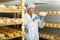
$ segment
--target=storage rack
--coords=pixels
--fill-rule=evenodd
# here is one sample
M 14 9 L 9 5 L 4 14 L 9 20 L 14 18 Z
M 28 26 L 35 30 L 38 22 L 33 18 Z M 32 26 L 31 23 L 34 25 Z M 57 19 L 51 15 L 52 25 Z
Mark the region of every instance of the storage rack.
M 46 32 L 42 29 L 43 30 L 39 29 L 40 30 L 39 33 L 40 38 L 42 38 L 50 40 L 60 40 L 60 34 L 59 34 L 55 33 L 57 34 L 51 32 L 47 32 L 46 30 Z M 45 23 L 45 27 L 43 28 L 54 28 L 59 29 L 60 27 L 60 22 L 54 22 L 56 21 L 53 22 L 49 21 L 51 22 L 47 21 L 49 22 L 46 21 Z M 47 11 L 46 14 L 49 15 L 59 15 L 60 13 L 60 11 Z M 38 14 L 40 12 L 34 12 Z M 46 16 L 46 18 L 47 18 L 47 17 Z M 57 20 L 57 19 L 56 18 L 56 20 Z
M 52 40 L 60 40 L 60 36 L 57 34 L 49 32 L 46 32 L 42 30 L 40 30 L 39 32 L 40 34 L 38 35 L 42 38 Z
M 2 13 L 14 13 L 14 18 L 16 18 L 16 12 L 17 14 L 18 19 L 21 11 L 22 19 L 24 20 L 24 14 L 26 9 L 24 9 L 25 5 L 24 7 L 24 0 L 20 0 L 21 2 L 21 6 L 23 6 L 23 8 L 22 9 L 12 10 L 3 10 L 5 11 L 1 10 L 0 11 Z M 24 33 L 24 22 L 22 24 L 22 30 Z M 20 36 L 22 37 L 22 40 L 24 40 L 24 36 Z M 4 38 L 7 39 L 12 39 L 10 38 Z M 7 26 L 6 23 L 5 26 Z M 17 25 L 16 23 L 15 25 Z M 14 36 L 14 38 L 15 38 L 15 37 Z

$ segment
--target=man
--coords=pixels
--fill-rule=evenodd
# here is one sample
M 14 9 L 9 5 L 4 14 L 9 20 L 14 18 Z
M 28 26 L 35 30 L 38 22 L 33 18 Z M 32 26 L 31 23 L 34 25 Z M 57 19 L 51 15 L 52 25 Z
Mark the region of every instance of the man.
M 39 40 L 38 27 L 43 28 L 44 26 L 44 21 L 39 19 L 37 19 L 33 21 L 33 20 L 36 16 L 36 14 L 34 14 L 35 9 L 35 5 L 33 4 L 29 4 L 27 7 L 27 13 L 25 15 L 25 29 L 26 35 L 25 36 L 26 40 Z

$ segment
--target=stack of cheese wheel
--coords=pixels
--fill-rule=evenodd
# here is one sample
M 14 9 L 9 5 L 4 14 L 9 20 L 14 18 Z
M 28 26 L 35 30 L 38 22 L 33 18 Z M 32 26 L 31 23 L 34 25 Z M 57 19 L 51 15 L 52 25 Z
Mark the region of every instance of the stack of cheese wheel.
M 0 5 L 0 12 L 2 10 L 6 10 L 6 6 L 4 5 Z
M 57 23 L 57 28 L 60 28 L 60 22 L 58 25 Z
M 9 38 L 20 37 L 25 35 L 25 33 L 19 30 L 13 29 L 14 28 L 5 27 L 1 27 L 0 29 L 0 33 L 4 34 L 5 36 Z
M 3 25 L 1 26 L 6 25 L 11 25 L 20 24 L 24 22 L 23 19 L 17 18 L 12 18 L 0 17 L 0 26 Z
M 56 38 L 57 35 L 58 37 L 58 35 L 48 32 L 41 31 L 40 33 L 40 37 L 48 39 L 52 39 L 51 40 Z
M 17 9 L 26 9 L 26 7 L 24 6 L 17 6 Z
M 10 5 L 6 7 L 9 9 L 17 9 L 17 6 L 12 6 Z
M 5 36 L 5 34 L 0 33 L 0 39 L 4 38 Z

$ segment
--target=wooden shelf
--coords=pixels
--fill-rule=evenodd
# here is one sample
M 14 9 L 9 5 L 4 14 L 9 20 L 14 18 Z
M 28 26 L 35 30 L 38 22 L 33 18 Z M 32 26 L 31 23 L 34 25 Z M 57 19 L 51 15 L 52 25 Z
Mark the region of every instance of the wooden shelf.
M 1 23 L 0 21 L 0 28 L 2 26 L 13 25 L 22 24 L 24 22 L 22 18 L 11 18 L 1 17 L 0 19 Z
M 20 11 L 16 11 L 18 10 L 14 11 L 13 10 L 11 11 L 0 11 L 2 13 L 13 13 L 22 12 Z
M 1 39 L 3 40 L 10 39 L 21 37 L 25 36 L 23 35 L 19 35 L 21 36 L 18 36 L 10 38 L 6 37 L 0 38 Z
M 21 23 L 17 23 L 19 24 L 15 23 L 13 24 L 0 24 L 0 27 L 2 27 L 10 25 L 14 25 L 23 24 Z
M 60 23 L 50 22 L 46 22 L 45 25 L 45 27 L 54 28 L 60 28 Z
M 46 11 L 47 15 L 59 15 L 60 13 L 60 11 L 47 11 L 47 13 Z
M 6 5 L 5 7 L 1 7 L 1 9 L 0 9 L 0 13 L 18 13 L 18 16 L 19 16 L 19 14 L 21 12 L 22 16 L 21 17 L 22 17 L 22 19 L 24 19 L 24 13 L 26 9 L 26 7 L 24 7 L 24 0 L 20 0 L 21 3 L 21 6 L 14 6 L 17 7 L 16 9 L 13 7 L 12 6 L 9 6 L 7 7 Z M 17 24 L 21 24 L 22 23 L 22 26 L 21 26 L 22 27 L 22 31 L 21 32 L 24 32 L 25 30 L 24 30 L 24 21 L 22 21 L 21 22 L 19 21 L 19 23 L 14 23 L 12 22 L 12 23 L 9 23 L 5 19 L 6 23 L 4 23 L 2 22 L 2 23 L 0 22 L 0 26 L 7 26 L 7 25 L 17 25 Z M 12 37 L 12 38 L 3 37 L 2 39 L 12 39 L 12 38 L 16 38 L 16 37 Z M 24 35 L 17 36 L 17 37 L 22 37 L 22 40 L 24 40 Z M 7 33 L 12 30 L 7 29 L 6 30 L 9 30 Z M 15 35 L 13 32 L 15 32 L 13 31 L 13 32 L 12 31 L 13 35 Z M 14 14 L 14 17 L 16 17 L 16 15 Z M 5 27 L 0 27 L 0 29 Z M 2 31 L 4 35 L 5 33 L 3 32 L 3 29 Z M 0 20 L 1 22 L 2 20 Z M 3 5 L 4 6 L 4 5 Z M 5 7 L 6 7 L 6 8 Z M 5 8 L 5 9 L 4 8 Z M 2 10 L 3 9 L 3 10 Z M 13 21 L 14 21 L 14 20 Z M 5 31 L 5 30 L 4 30 Z M 1 32 L 1 31 L 0 31 Z M 20 32 L 19 32 L 20 33 Z M 23 34 L 23 33 L 22 34 Z M 7 35 L 7 34 L 6 34 Z M 0 39 L 1 39 L 1 38 Z
M 22 37 L 22 35 L 20 36 L 10 38 L 6 37 L 1 38 L 2 40 L 11 39 L 15 38 Z
M 46 4 L 46 2 L 35 2 L 35 4 Z
M 0 38 L 1 39 L 10 39 L 19 37 L 23 37 L 25 34 L 25 32 L 18 30 L 8 27 L 2 27 L 4 28 L 0 28 L 0 35 L 2 31 L 2 34 L 6 35 L 2 38 Z M 12 34 L 14 36 L 9 36 Z M 10 35 L 7 34 L 8 32 L 9 34 Z M 18 35 L 16 35 L 17 32 Z
M 50 40 L 57 40 L 57 39 L 60 40 L 59 37 L 60 39 L 60 36 L 57 34 L 52 33 L 48 32 L 45 32 L 40 30 L 39 35 L 40 33 L 39 37 L 40 35 L 40 38 L 42 38 Z
M 22 11 L 23 10 L 27 10 L 25 9 L 19 9 L 15 10 L 0 10 L 1 13 L 18 13 Z
M 49 15 L 60 15 L 60 11 L 46 11 L 46 14 Z M 40 12 L 35 12 L 37 14 Z

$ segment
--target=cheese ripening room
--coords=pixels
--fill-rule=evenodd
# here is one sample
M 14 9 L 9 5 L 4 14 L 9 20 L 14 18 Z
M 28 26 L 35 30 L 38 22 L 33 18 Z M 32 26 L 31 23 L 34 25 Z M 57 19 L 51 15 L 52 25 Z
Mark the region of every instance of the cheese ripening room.
M 0 40 L 60 40 L 60 0 L 0 0 Z

